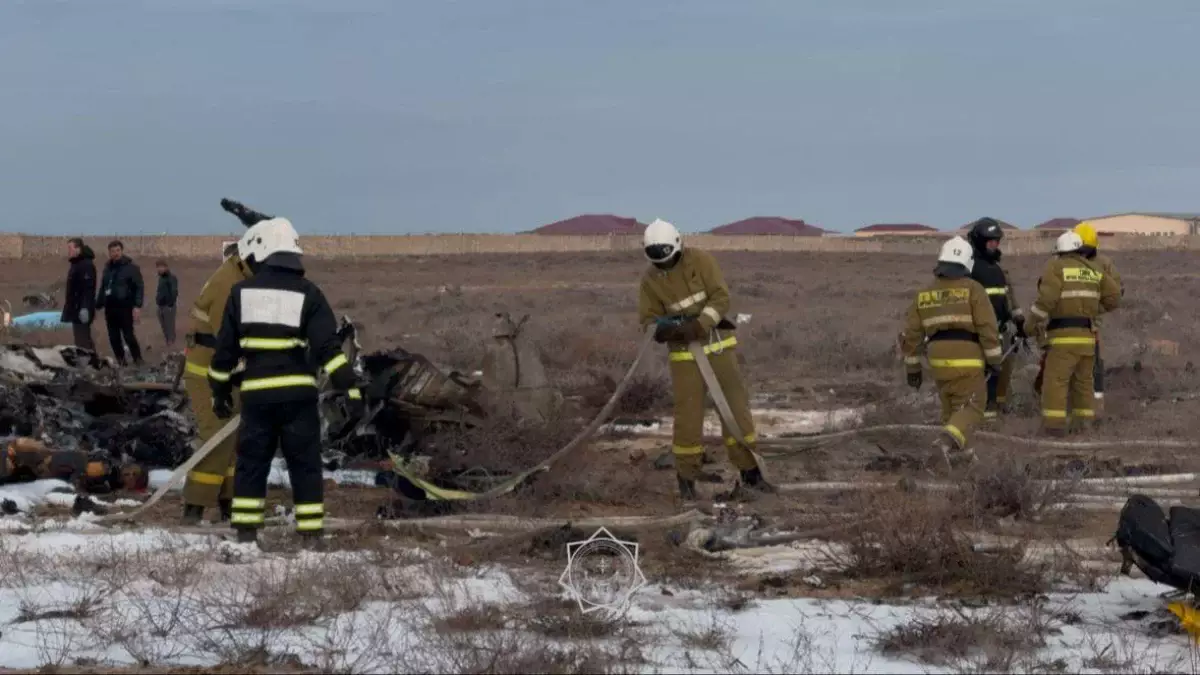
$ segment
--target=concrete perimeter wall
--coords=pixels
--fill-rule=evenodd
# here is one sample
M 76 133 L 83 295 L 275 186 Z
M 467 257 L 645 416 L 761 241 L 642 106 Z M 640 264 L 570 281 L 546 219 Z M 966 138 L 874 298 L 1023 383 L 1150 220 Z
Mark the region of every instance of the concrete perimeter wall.
M 640 249 L 641 243 L 639 236 L 582 236 L 448 234 L 444 235 L 301 236 L 301 244 L 307 256 L 314 258 L 376 257 L 557 252 L 632 252 Z M 728 251 L 928 254 L 936 252 L 941 242 L 952 234 L 942 236 L 810 237 L 685 234 L 685 244 L 713 251 Z M 223 243 L 236 239 L 232 235 L 174 236 L 91 236 L 83 238 L 102 260 L 107 241 L 120 238 L 128 255 L 144 260 L 155 258 L 200 258 L 219 259 Z M 67 237 L 0 233 L 0 258 L 15 259 L 63 258 Z M 1114 235 L 1102 237 L 1101 245 L 1104 250 L 1200 250 L 1200 235 L 1155 237 L 1131 235 Z M 1058 233 L 1019 232 L 1006 235 L 1004 249 L 1008 255 L 1048 254 Z

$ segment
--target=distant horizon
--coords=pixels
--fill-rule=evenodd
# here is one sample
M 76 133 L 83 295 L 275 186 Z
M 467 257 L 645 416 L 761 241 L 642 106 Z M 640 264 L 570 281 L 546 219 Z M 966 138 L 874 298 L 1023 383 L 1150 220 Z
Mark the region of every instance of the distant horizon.
M 228 236 L 235 239 L 245 228 L 230 216 L 231 225 L 229 231 L 179 232 L 98 231 L 91 233 L 65 232 L 36 232 L 0 229 L 0 235 L 16 235 L 42 237 L 61 237 L 65 240 L 74 237 L 80 237 L 86 240 L 90 237 L 107 238 L 161 236 L 199 237 Z M 544 234 L 533 232 L 537 227 L 519 230 L 503 231 L 387 231 L 365 232 L 344 231 L 340 232 L 300 231 L 301 239 L 306 235 L 317 236 L 428 236 L 483 235 L 507 235 L 538 234 L 542 236 L 590 236 L 586 234 Z M 924 225 L 935 228 L 935 232 L 953 232 L 972 221 L 967 221 L 952 227 L 937 227 L 933 225 L 908 221 L 893 220 L 866 224 L 852 230 L 832 230 L 804 220 L 807 225 L 818 227 L 832 234 L 851 235 L 860 228 L 875 225 Z M 786 216 L 749 216 L 726 223 L 722 223 L 700 230 L 689 230 L 676 225 L 682 234 L 707 234 L 714 229 L 749 218 L 768 217 L 787 218 Z M 1048 218 L 1028 226 L 1022 226 L 1000 218 L 1004 222 L 1014 225 L 1018 231 L 1035 231 L 1037 226 L 1058 218 L 1075 219 L 1066 215 L 1053 218 Z M 730 236 L 804 236 L 806 235 L 769 234 L 725 235 Z M 616 214 L 576 214 L 580 215 L 614 215 L 626 218 L 633 217 Z M 637 236 L 629 233 L 614 233 L 618 236 Z M 552 221 L 556 223 L 577 216 Z M 638 218 L 639 223 L 646 224 L 645 220 Z M 604 233 L 591 236 L 606 236 Z M 799 218 L 788 218 L 793 221 Z
M 947 230 L 987 214 L 1028 228 L 1047 219 L 1129 211 L 1130 204 L 1169 212 L 1195 208 L 1200 174 L 1200 93 L 1183 85 L 1200 24 L 1200 4 L 1190 0 L 1078 0 L 781 2 L 777 0 L 459 0 L 451 3 L 380 0 L 69 0 L 0 3 L 0 79 L 5 105 L 0 124 L 0 229 L 66 236 L 104 233 L 201 235 L 237 232 L 238 224 L 216 204 L 224 196 L 292 220 L 301 234 L 516 233 L 579 214 L 612 213 L 645 221 L 660 217 L 693 234 L 752 215 L 791 216 L 843 235 L 871 223 L 916 222 Z

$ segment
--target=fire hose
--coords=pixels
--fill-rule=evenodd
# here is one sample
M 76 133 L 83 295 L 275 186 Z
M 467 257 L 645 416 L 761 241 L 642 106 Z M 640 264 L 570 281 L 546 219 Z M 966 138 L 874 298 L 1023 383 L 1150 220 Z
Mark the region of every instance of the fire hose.
M 655 327 L 652 323 L 646 330 L 635 357 L 610 398 L 591 422 L 564 446 L 536 465 L 481 493 L 475 493 L 438 487 L 414 475 L 405 469 L 403 460 L 391 453 L 394 471 L 400 476 L 424 491 L 428 499 L 435 501 L 445 501 L 464 500 L 477 501 L 499 497 L 509 493 L 535 474 L 546 470 L 552 465 L 575 451 L 594 435 L 613 410 L 631 383 L 632 379 L 653 342 Z

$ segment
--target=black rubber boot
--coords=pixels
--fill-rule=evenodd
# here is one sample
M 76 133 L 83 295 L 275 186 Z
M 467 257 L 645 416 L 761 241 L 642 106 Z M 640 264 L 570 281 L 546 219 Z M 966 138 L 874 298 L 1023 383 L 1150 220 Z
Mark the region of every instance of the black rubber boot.
M 228 499 L 219 500 L 220 522 L 228 522 L 231 520 L 232 510 L 232 500 Z
M 765 493 L 776 493 L 777 489 L 763 478 L 760 468 L 756 467 L 751 469 L 740 472 L 742 484 L 751 489 Z
M 697 500 L 697 494 L 695 488 L 695 481 L 682 478 L 677 476 L 680 495 L 682 500 L 686 502 Z
M 189 504 L 185 504 L 181 520 L 181 524 L 185 526 L 194 526 L 199 525 L 203 517 L 204 507 L 199 505 Z
M 258 539 L 257 535 L 258 535 L 257 529 L 253 528 L 239 528 L 236 530 L 237 534 L 237 543 L 257 543 Z

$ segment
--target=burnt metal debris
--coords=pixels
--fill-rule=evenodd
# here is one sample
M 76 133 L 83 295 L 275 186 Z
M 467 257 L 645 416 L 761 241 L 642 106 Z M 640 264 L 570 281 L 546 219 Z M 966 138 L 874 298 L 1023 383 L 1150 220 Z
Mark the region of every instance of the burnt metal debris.
M 362 354 L 357 338 L 357 329 L 347 316 L 342 319 L 341 333 L 345 350 L 351 355 L 368 401 L 376 402 L 358 424 L 344 422 L 344 415 L 333 396 L 324 400 L 323 416 L 326 423 L 325 462 L 328 470 L 343 467 L 382 468 L 376 475 L 376 485 L 391 486 L 406 497 L 421 500 L 421 491 L 392 472 L 393 459 L 402 458 L 409 470 L 422 466 L 419 477 L 444 488 L 473 491 L 484 490 L 509 477 L 506 472 L 496 472 L 486 467 L 464 466 L 456 470 L 428 474 L 429 453 L 438 454 L 437 433 L 481 426 L 494 416 L 511 417 L 543 424 L 562 408 L 563 396 L 548 384 L 539 352 L 523 338 L 521 330 L 529 316 L 514 322 L 507 313 L 496 314 L 492 339 L 482 359 L 482 370 L 475 375 L 444 369 L 422 355 L 399 348 Z
M 21 344 L 0 345 L 0 436 L 6 461 L 0 467 L 0 482 L 56 477 L 63 478 L 90 492 L 144 488 L 149 469 L 177 467 L 190 453 L 189 443 L 196 430 L 185 414 L 185 393 L 173 391 L 171 381 L 178 366 L 172 360 L 134 372 L 117 369 L 111 360 L 99 358 L 94 352 L 70 346 L 37 347 Z
M 103 493 L 116 489 L 143 488 L 149 470 L 176 468 L 189 457 L 196 427 L 183 389 L 177 385 L 183 355 L 138 370 L 118 368 L 112 360 L 73 346 L 38 347 L 22 344 L 0 344 L 0 453 L 7 449 L 7 462 L 0 466 L 0 482 L 51 477 L 69 479 L 82 491 Z M 548 385 L 538 351 L 524 341 L 520 333 L 527 317 L 513 322 L 506 314 L 498 314 L 492 342 L 482 360 L 483 370 L 475 375 L 444 369 L 420 354 L 400 348 L 363 353 L 355 323 L 343 316 L 339 334 L 371 405 L 364 419 L 348 419 L 340 397 L 322 395 L 325 468 L 370 468 L 380 472 L 376 484 L 386 484 L 392 457 L 419 460 L 424 452 L 438 452 L 433 438 L 441 431 L 479 426 L 494 414 L 513 415 L 544 422 L 561 406 L 562 396 Z M 456 475 L 426 477 L 447 485 L 485 488 L 489 481 L 505 478 L 474 466 Z

